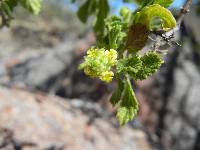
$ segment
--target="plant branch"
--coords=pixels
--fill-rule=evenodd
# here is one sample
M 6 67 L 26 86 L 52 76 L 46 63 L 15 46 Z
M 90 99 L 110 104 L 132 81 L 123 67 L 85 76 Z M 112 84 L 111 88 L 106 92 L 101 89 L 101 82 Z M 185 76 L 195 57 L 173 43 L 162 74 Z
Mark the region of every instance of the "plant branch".
M 183 5 L 177 17 L 177 25 L 181 25 L 180 24 L 182 21 L 186 13 L 187 14 L 189 11 L 189 9 L 192 4 L 192 0 L 186 0 L 185 4 Z
M 177 23 L 176 27 L 164 33 L 164 36 L 168 37 L 172 35 L 176 32 L 179 31 L 181 22 L 182 22 L 185 16 L 189 11 L 190 8 L 192 4 L 192 0 L 186 0 L 184 4 L 181 8 L 179 13 L 178 13 L 176 21 L 177 21 Z M 154 46 L 158 43 L 159 43 L 158 39 L 160 38 L 156 39 L 156 42 L 155 40 Z
M 179 31 L 181 22 L 183 21 L 184 17 L 189 11 L 190 8 L 192 4 L 192 0 L 186 0 L 186 1 L 180 10 L 180 11 L 177 16 L 177 20 L 176 18 L 177 22 L 177 26 L 171 30 L 170 30 L 164 34 L 167 36 L 169 36 L 178 31 Z

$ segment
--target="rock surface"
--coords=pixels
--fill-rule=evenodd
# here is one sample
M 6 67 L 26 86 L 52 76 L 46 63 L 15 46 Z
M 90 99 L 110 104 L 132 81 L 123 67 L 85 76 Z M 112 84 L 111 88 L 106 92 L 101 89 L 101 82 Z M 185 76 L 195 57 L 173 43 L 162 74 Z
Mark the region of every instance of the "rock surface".
M 72 104 L 70 101 L 55 96 L 51 96 L 40 93 L 32 93 L 16 89 L 9 89 L 0 87 L 0 149 L 9 150 L 16 150 L 20 148 L 24 150 L 30 149 L 39 150 L 66 150 L 64 149 L 87 150 L 93 149 L 100 150 L 106 149 L 115 150 L 139 150 L 137 149 L 147 150 L 151 149 L 146 139 L 144 132 L 138 129 L 133 129 L 127 126 L 122 128 L 117 128 L 110 124 L 109 121 L 103 118 L 98 118 L 91 124 L 87 122 L 91 119 L 77 107 L 77 103 Z
M 74 49 L 77 48 L 73 45 L 71 39 L 70 41 L 63 43 L 51 50 L 47 50 L 46 52 L 42 52 L 38 53 L 35 55 L 31 54 L 30 57 L 27 56 L 22 59 L 19 58 L 19 62 L 8 68 L 8 73 L 12 83 L 17 84 L 23 84 L 25 88 L 26 87 L 33 88 L 33 89 L 37 88 L 46 89 L 48 88 L 43 86 L 51 86 L 47 84 L 52 80 L 52 83 L 55 77 L 63 73 L 68 68 L 71 63 L 73 59 Z
M 108 118 L 102 117 L 108 113 L 103 111 L 99 105 L 88 103 L 88 99 L 96 102 L 100 99 L 106 99 L 112 90 L 112 86 L 107 86 L 96 80 L 90 79 L 77 70 L 80 58 L 74 58 L 74 55 L 79 56 L 92 42 L 88 40 L 85 33 L 82 36 L 74 34 L 77 28 L 73 29 L 74 22 L 68 21 L 63 24 L 56 20 L 46 23 L 42 20 L 25 23 L 19 24 L 10 31 L 6 30 L 0 30 L 0 83 L 4 85 L 12 87 L 13 85 L 33 90 L 38 89 L 65 97 L 86 99 L 86 102 L 68 99 L 63 99 L 53 96 L 47 96 L 43 94 L 35 94 L 19 90 L 0 88 L 0 150 L 3 145 L 5 149 L 17 149 L 18 146 L 27 149 L 103 149 L 108 147 L 111 149 L 144 149 L 147 147 L 144 133 L 140 130 L 127 128 L 119 129 L 111 125 Z M 137 85 L 137 96 L 140 101 L 140 119 L 153 142 L 158 150 L 162 149 L 183 150 L 200 150 L 200 86 L 200 40 L 199 31 L 200 19 L 195 12 L 195 8 L 192 8 L 181 29 L 180 39 L 182 46 L 169 51 L 169 55 L 159 74 Z M 91 118 L 98 116 L 91 124 Z M 66 31 L 66 26 L 70 32 Z M 81 40 L 85 40 L 84 42 L 80 43 Z
M 175 150 L 179 149 L 184 150 L 196 150 L 200 149 L 200 110 L 200 67 L 200 47 L 199 36 L 196 35 L 200 32 L 198 27 L 200 22 L 199 16 L 195 15 L 196 7 L 193 7 L 191 13 L 185 18 L 184 23 L 181 29 L 180 36 L 183 43 L 181 47 L 178 47 L 172 50 L 174 51 L 169 55 L 165 68 L 163 66 L 163 73 L 156 77 L 158 80 L 165 79 L 159 83 L 161 83 L 162 95 L 162 106 L 160 112 L 159 125 L 159 130 L 163 131 L 161 136 L 162 144 L 169 149 Z
M 186 16 L 184 21 L 181 27 L 179 39 L 183 44 L 179 47 L 175 47 L 171 49 L 165 59 L 165 62 L 157 74 L 153 78 L 143 81 L 139 83 L 137 92 L 138 98 L 141 102 L 141 115 L 142 121 L 148 132 L 149 132 L 150 138 L 154 144 L 156 149 L 177 150 L 200 150 L 200 78 L 200 48 L 199 27 L 200 21 L 199 16 L 196 15 L 196 6 L 193 6 L 190 13 Z

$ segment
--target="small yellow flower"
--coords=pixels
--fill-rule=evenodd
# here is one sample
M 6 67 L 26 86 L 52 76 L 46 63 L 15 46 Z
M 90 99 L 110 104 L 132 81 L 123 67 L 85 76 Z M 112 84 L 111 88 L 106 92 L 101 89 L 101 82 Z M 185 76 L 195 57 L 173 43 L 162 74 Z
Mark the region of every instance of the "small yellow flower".
M 117 61 L 117 51 L 113 49 L 107 50 L 106 50 L 103 48 L 99 49 L 95 48 L 92 48 L 87 51 L 87 56 L 84 57 L 84 62 L 81 64 L 80 64 L 79 68 L 84 70 L 85 74 L 86 74 L 91 77 L 97 77 L 106 82 L 111 82 L 114 75 L 114 74 L 111 70 L 112 67 L 116 65 Z
M 101 80 L 107 82 L 107 83 L 112 81 L 112 79 L 114 75 L 115 74 L 111 71 L 105 71 L 107 72 L 103 72 L 100 77 Z
M 117 60 L 117 51 L 113 49 L 108 50 L 110 51 L 106 50 L 105 53 L 105 54 L 108 60 L 112 65 L 116 64 Z

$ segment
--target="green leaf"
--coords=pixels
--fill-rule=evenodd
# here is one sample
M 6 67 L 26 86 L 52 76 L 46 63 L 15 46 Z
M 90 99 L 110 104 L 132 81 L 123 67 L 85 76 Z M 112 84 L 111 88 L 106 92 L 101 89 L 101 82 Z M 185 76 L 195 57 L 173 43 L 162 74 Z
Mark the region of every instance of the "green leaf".
M 40 11 L 41 10 L 41 6 L 42 0 L 20 0 L 20 3 L 22 6 L 23 7 L 29 11 L 34 14 L 38 14 Z
M 108 40 L 107 41 L 109 45 L 108 48 L 109 49 L 111 48 L 116 49 L 118 48 L 120 44 L 124 43 L 124 41 L 123 41 L 126 36 L 127 35 L 123 32 L 124 28 L 129 27 L 125 25 L 127 24 L 124 24 L 122 19 L 116 16 L 111 16 L 113 17 L 110 17 L 105 20 L 105 24 L 107 33 Z
M 13 9 L 17 6 L 18 2 L 17 0 L 5 0 L 4 2 L 8 5 L 11 11 L 13 11 Z
M 98 13 L 97 11 L 96 21 L 94 26 L 94 30 L 96 33 L 97 38 L 98 40 L 102 39 L 103 35 L 104 37 L 105 29 L 105 21 L 104 21 L 107 16 L 108 16 L 109 10 L 109 5 L 107 0 L 99 0 L 98 7 Z
M 134 0 L 123 0 L 123 2 L 130 3 L 130 2 L 134 2 Z
M 121 100 L 122 95 L 124 87 L 124 82 L 123 81 L 119 79 L 118 82 L 118 87 L 117 88 L 112 95 L 110 99 L 111 104 L 114 106 Z
M 120 15 L 123 19 L 124 22 L 129 23 L 130 18 L 132 13 L 130 9 L 126 7 L 122 7 L 120 10 Z
M 121 126 L 125 125 L 127 122 L 132 120 L 137 114 L 139 107 L 139 105 L 133 90 L 129 79 L 127 79 L 125 85 L 125 87 L 123 95 L 122 100 L 118 109 L 117 112 L 116 116 Z
M 10 25 L 10 22 L 13 18 L 13 11 L 15 7 L 16 7 L 18 2 L 17 1 L 9 0 L 5 0 L 0 3 L 0 8 L 2 12 L 2 15 L 4 19 L 4 24 L 8 26 Z
M 163 7 L 158 4 L 152 4 L 154 5 L 147 6 L 142 9 L 136 13 L 134 14 L 133 21 L 132 25 L 130 27 L 127 40 L 126 47 L 129 51 L 130 52 L 136 52 L 142 49 L 145 45 L 148 39 L 148 34 L 149 36 L 150 32 L 154 30 L 155 28 L 155 18 L 159 18 L 159 20 L 161 21 L 157 22 L 156 26 L 161 29 L 167 31 L 170 29 L 174 28 L 176 25 L 176 21 L 171 12 L 167 9 Z
M 5 14 L 6 14 L 8 18 L 6 19 L 11 19 L 12 17 L 12 11 L 10 7 L 6 2 L 2 2 L 1 7 L 1 8 Z
M 144 8 L 145 6 L 152 5 L 154 1 L 154 0 L 137 0 L 138 2 L 141 1 L 140 2 L 142 6 L 141 8 Z
M 147 77 L 152 75 L 160 68 L 161 64 L 165 63 L 164 62 L 161 58 L 159 54 L 154 51 L 149 51 L 151 52 L 147 52 L 141 59 L 142 61 L 142 65 L 143 67 L 137 72 L 136 76 L 131 76 L 135 79 L 139 79 L 142 80 L 147 78 Z
M 142 80 L 147 78 L 147 77 L 152 75 L 159 69 L 161 65 L 164 61 L 162 59 L 159 54 L 154 51 L 148 51 L 142 58 L 139 54 L 131 55 L 128 58 L 124 58 L 118 61 L 116 68 L 117 73 L 120 74 L 129 74 L 132 78 L 136 80 L 138 79 Z
M 97 5 L 96 2 L 97 4 L 96 0 L 87 0 L 86 2 L 82 4 L 82 5 L 79 9 L 77 13 L 78 18 L 84 23 L 86 23 L 89 16 L 93 14 L 93 12 L 94 14 L 97 6 L 95 5 Z
M 133 75 L 137 74 L 138 71 L 142 68 L 142 64 L 141 57 L 137 54 L 133 55 L 131 55 L 127 58 L 126 58 L 119 60 L 116 67 L 117 73 L 123 73 L 131 75 Z
M 150 29 L 154 31 L 159 31 L 163 29 L 162 24 L 163 24 L 163 20 L 159 17 L 153 17 L 151 20 L 150 25 Z
M 163 29 L 167 31 L 168 30 L 175 27 L 176 25 L 176 21 L 171 12 L 167 9 L 163 7 L 158 4 L 152 4 L 154 5 L 147 6 L 142 9 L 142 10 L 137 13 L 136 14 L 134 18 L 133 25 L 141 24 L 142 25 L 146 25 L 149 31 L 152 31 L 151 26 L 151 20 L 155 18 L 156 17 L 158 17 L 163 20 L 162 25 Z
M 175 1 L 173 0 L 154 0 L 153 4 L 154 2 L 154 4 L 158 4 L 162 6 L 167 8 L 168 7 Z
M 154 4 L 158 4 L 164 7 L 168 7 L 172 4 L 174 0 L 135 0 L 136 3 L 142 6 L 142 8 L 146 6 Z M 130 2 L 134 0 L 124 0 Z

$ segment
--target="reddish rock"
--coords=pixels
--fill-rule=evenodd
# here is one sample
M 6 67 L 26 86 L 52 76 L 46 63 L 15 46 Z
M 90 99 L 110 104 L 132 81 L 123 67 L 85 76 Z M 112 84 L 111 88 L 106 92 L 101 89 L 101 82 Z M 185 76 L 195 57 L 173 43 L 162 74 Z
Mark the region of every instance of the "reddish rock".
M 117 128 L 110 124 L 110 122 L 103 118 L 98 118 L 90 125 L 88 125 L 89 116 L 85 114 L 79 109 L 73 106 L 69 100 L 43 94 L 36 94 L 17 89 L 9 89 L 0 87 L 0 135 L 0 148 L 9 149 L 15 149 L 17 145 L 24 149 L 32 149 L 36 150 L 45 149 L 59 149 L 88 150 L 92 149 L 101 150 L 105 149 L 116 150 L 124 150 L 128 149 L 135 150 L 149 150 L 151 149 L 146 139 L 144 132 L 138 129 L 133 129 L 127 126 L 122 128 Z

